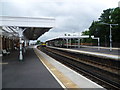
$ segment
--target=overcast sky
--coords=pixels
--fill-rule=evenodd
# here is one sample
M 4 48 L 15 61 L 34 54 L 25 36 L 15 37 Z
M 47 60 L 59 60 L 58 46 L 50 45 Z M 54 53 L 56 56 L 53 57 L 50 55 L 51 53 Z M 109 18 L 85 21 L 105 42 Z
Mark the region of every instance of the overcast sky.
M 63 35 L 66 33 L 76 34 L 80 34 L 83 31 L 87 29 L 88 29 L 91 24 L 93 20 L 98 20 L 103 10 L 110 8 L 113 8 L 118 7 L 118 1 L 120 1 L 120 0 L 1 0 L 0 3 L 0 10 L 3 12 L 0 12 L 0 15 L 11 16 L 21 16 L 38 17 L 53 17 L 56 19 L 55 23 L 55 27 L 48 32 L 43 35 L 39 38 L 42 41 L 44 41 L 50 38 L 51 38 Z

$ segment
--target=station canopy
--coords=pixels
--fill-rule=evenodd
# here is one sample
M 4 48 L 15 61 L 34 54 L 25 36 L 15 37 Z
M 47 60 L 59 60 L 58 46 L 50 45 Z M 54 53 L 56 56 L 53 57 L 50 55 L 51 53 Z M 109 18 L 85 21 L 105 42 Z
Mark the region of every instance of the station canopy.
M 83 35 L 79 36 L 61 36 L 53 38 L 47 40 L 46 42 L 55 40 L 66 39 L 81 39 L 86 38 L 90 38 L 90 36 L 88 35 Z M 91 38 L 94 38 L 94 36 L 91 36 Z
M 10 37 L 18 37 L 19 35 L 19 30 L 23 30 L 23 38 L 27 39 L 28 40 L 34 40 L 38 39 L 41 35 L 48 31 L 52 28 L 53 28 L 55 23 L 55 19 L 53 18 L 41 18 L 25 17 L 16 17 L 4 16 L 0 16 L 0 28 L 2 29 L 1 33 L 2 31 L 2 34 Z

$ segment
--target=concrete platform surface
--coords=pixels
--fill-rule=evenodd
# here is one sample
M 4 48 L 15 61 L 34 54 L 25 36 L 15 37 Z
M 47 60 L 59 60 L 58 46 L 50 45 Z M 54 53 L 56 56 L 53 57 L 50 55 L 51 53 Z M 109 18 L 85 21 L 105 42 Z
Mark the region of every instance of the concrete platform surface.
M 38 51 L 36 52 L 40 52 L 39 53 L 43 58 L 44 56 L 44 59 L 55 67 L 68 78 L 80 88 L 84 90 L 88 89 L 93 90 L 97 90 L 95 89 L 100 90 L 98 89 L 102 90 L 105 90 L 103 87 L 90 80 L 78 73 L 74 71 L 68 67 L 62 64 L 49 56 L 42 52 L 36 48 L 34 49 Z
M 83 48 L 61 48 L 57 47 L 47 46 L 47 47 L 61 50 L 68 51 L 76 53 L 87 54 L 88 55 L 97 56 L 97 57 L 111 59 L 120 60 L 119 49 L 117 51 L 116 49 L 111 52 L 107 49 L 100 49 L 100 50 L 99 52 L 97 48 L 85 48 L 87 47 Z
M 113 55 L 120 55 L 120 54 L 119 54 L 120 50 L 119 48 L 113 48 L 111 52 L 110 49 L 107 47 L 100 47 L 100 49 L 99 51 L 97 47 L 87 46 L 89 47 L 85 46 L 87 47 L 83 46 L 80 48 L 72 48 L 76 50 L 81 50 L 85 51 L 94 52 L 100 53 Z
M 18 55 L 19 57 L 19 52 L 17 51 L 12 52 L 10 55 L 3 56 L 2 61 L 3 65 L 2 63 L 2 88 L 61 88 L 59 89 L 63 90 L 61 86 L 56 80 L 45 67 L 40 61 L 39 58 L 38 58 L 33 50 L 34 49 L 28 49 L 26 53 L 24 55 L 24 60 L 23 62 L 19 62 Z

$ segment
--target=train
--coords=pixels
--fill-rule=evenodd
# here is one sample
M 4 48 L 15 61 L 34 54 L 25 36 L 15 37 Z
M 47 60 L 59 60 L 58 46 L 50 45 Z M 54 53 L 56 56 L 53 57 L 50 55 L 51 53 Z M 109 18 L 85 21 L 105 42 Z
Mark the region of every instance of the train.
M 46 43 L 41 43 L 40 46 L 45 47 L 46 47 Z

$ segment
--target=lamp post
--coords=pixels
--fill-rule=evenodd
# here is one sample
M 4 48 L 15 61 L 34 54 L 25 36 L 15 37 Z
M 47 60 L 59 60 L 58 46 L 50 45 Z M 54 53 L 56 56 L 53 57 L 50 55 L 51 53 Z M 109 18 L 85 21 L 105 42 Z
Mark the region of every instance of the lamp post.
M 110 42 L 110 51 L 112 51 L 112 31 L 111 30 L 112 26 L 115 26 L 119 24 L 112 24 L 104 23 L 100 23 L 103 24 L 111 26 L 110 27 L 110 36 L 109 34 Z

